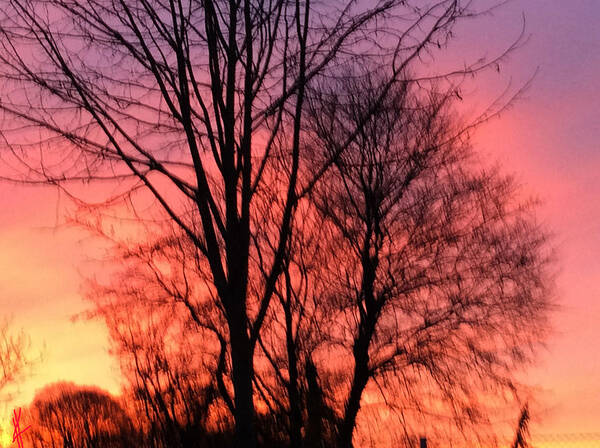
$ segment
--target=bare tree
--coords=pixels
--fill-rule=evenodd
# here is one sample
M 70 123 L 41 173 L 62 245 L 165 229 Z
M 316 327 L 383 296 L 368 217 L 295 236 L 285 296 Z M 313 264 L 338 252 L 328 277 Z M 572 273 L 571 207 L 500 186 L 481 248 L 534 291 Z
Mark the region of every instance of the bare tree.
M 93 303 L 93 309 L 85 317 L 102 319 L 109 328 L 113 354 L 118 358 L 126 382 L 126 395 L 130 398 L 151 446 L 208 446 L 216 439 L 226 440 L 229 432 L 229 418 L 234 409 L 231 397 L 230 359 L 225 322 L 217 311 L 219 301 L 208 292 L 207 267 L 202 265 L 203 259 L 186 236 L 163 224 L 145 235 L 146 242 L 134 245 L 129 241 L 119 242 L 96 226 L 92 230 L 113 243 L 109 261 L 114 274 L 102 280 L 89 279 L 86 297 Z M 255 381 L 259 411 L 257 430 L 263 445 L 276 442 L 299 446 L 317 446 L 335 439 L 326 435 L 335 425 L 319 384 L 316 371 L 310 361 L 310 353 L 322 340 L 319 324 L 319 302 L 324 285 L 319 280 L 320 267 L 328 255 L 318 248 L 321 236 L 317 226 L 305 210 L 297 214 L 294 236 L 289 242 L 282 276 L 275 291 L 277 299 L 265 319 L 264 329 L 258 340 Z M 302 437 L 303 428 L 308 426 L 308 437 Z
M 315 219 L 314 212 L 304 200 L 295 215 L 294 232 L 288 243 L 281 276 L 275 288 L 276 305 L 272 307 L 265 320 L 264 329 L 258 340 L 257 363 L 257 376 L 261 383 L 258 388 L 263 389 L 264 400 L 273 411 L 287 416 L 286 425 L 290 447 L 312 446 L 308 440 L 320 438 L 322 443 L 327 444 L 334 441 L 321 433 L 317 436 L 303 436 L 308 432 L 308 422 L 319 418 L 320 413 L 315 411 L 323 400 L 323 393 L 319 388 L 316 373 L 312 368 L 311 353 L 323 341 L 319 325 L 322 321 L 320 302 L 325 285 L 320 281 L 319 274 L 327 256 L 321 248 L 321 240 L 323 236 Z
M 27 356 L 27 351 L 30 345 L 28 337 L 22 332 L 14 332 L 11 328 L 9 320 L 4 320 L 0 322 L 0 393 L 4 395 L 0 397 L 0 401 L 4 401 L 10 398 L 10 394 L 5 396 L 6 389 L 13 385 L 22 378 L 28 368 L 31 364 L 31 359 Z
M 369 74 L 321 89 L 320 96 L 328 95 L 330 107 L 324 110 L 320 99 L 312 113 L 315 129 L 324 147 L 333 153 L 368 112 L 374 110 L 350 146 L 335 162 L 335 170 L 320 183 L 314 194 L 316 206 L 329 233 L 330 262 L 322 273 L 330 284 L 330 325 L 329 341 L 338 341 L 338 358 L 353 360 L 342 367 L 350 372 L 339 436 L 339 447 L 350 448 L 363 396 L 369 385 L 391 405 L 410 415 L 410 407 L 428 411 L 446 409 L 459 427 L 485 422 L 485 398 L 490 390 L 515 392 L 514 370 L 532 358 L 533 350 L 543 339 L 552 302 L 550 273 L 551 251 L 544 232 L 536 222 L 531 201 L 523 200 L 513 181 L 496 170 L 479 167 L 468 142 L 468 129 L 452 117 L 453 91 L 438 92 L 408 80 L 394 85 L 382 103 L 378 99 L 387 82 Z
M 78 386 L 71 383 L 57 383 L 47 386 L 36 394 L 33 402 L 27 411 L 28 421 L 32 422 L 31 428 L 25 433 L 25 437 L 33 447 L 90 448 L 95 447 L 99 448 L 104 447 L 108 448 L 127 447 L 136 444 L 135 431 L 128 416 L 117 401 L 107 393 L 94 387 Z
M 255 446 L 254 411 L 254 351 L 282 271 L 295 208 L 360 132 L 370 112 L 357 121 L 327 159 L 305 166 L 301 157 L 308 145 L 303 127 L 307 86 L 326 75 L 337 76 L 342 65 L 366 64 L 390 74 L 388 86 L 379 92 L 373 108 L 386 96 L 387 90 L 410 65 L 431 50 L 445 45 L 458 19 L 475 15 L 470 1 L 442 0 L 426 3 L 399 0 L 314 2 L 297 0 L 245 1 L 154 0 L 6 0 L 0 18 L 0 61 L 3 158 L 9 155 L 28 181 L 52 184 L 68 191 L 73 182 L 114 181 L 118 192 L 106 202 L 126 198 L 145 219 L 168 216 L 195 245 L 209 267 L 213 291 L 225 319 L 232 366 L 233 402 L 238 446 Z M 496 62 L 486 61 L 467 66 L 447 75 L 471 74 Z M 146 207 L 150 198 L 154 207 Z
M 125 382 L 125 393 L 128 397 L 147 438 L 146 444 L 156 447 L 181 447 L 212 446 L 213 439 L 228 435 L 233 411 L 231 393 L 225 323 L 217 320 L 220 314 L 214 310 L 215 299 L 202 293 L 203 280 L 198 274 L 205 270 L 194 263 L 194 246 L 186 236 L 166 231 L 158 238 L 147 236 L 148 242 L 139 245 L 125 244 L 115 246 L 111 263 L 118 268 L 106 285 L 95 279 L 88 280 L 86 297 L 95 305 L 85 317 L 102 319 L 109 330 L 113 354 L 119 361 Z

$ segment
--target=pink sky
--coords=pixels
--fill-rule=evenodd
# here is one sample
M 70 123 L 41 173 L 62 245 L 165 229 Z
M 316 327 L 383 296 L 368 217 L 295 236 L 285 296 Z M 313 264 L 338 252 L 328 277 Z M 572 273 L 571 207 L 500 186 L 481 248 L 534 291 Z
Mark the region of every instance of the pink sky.
M 521 14 L 525 11 L 527 32 L 532 35 L 530 41 L 504 64 L 500 74 L 483 76 L 467 89 L 465 97 L 474 110 L 493 98 L 511 78 L 514 85 L 524 82 L 539 67 L 538 75 L 524 97 L 498 119 L 482 127 L 474 138 L 486 160 L 497 159 L 544 202 L 539 215 L 554 233 L 559 259 L 558 295 L 562 309 L 555 317 L 555 331 L 537 365 L 523 377 L 538 389 L 539 402 L 534 406 L 534 433 L 599 432 L 600 412 L 600 31 L 600 2 L 593 0 L 550 1 L 549 0 L 512 1 L 493 15 L 461 27 L 452 55 L 476 56 L 484 52 L 491 55 L 518 34 L 521 27 Z M 78 270 L 87 258 L 91 247 L 82 233 L 69 228 L 54 228 L 62 209 L 56 206 L 56 191 L 1 185 L 0 190 L 0 299 L 4 309 L 13 315 L 14 326 L 25 330 L 31 337 L 35 352 L 43 349 L 43 357 L 16 395 L 15 404 L 27 404 L 36 389 L 49 382 L 60 380 L 97 384 L 117 394 L 119 381 L 116 363 L 108 357 L 106 332 L 99 323 L 69 321 L 71 316 L 86 306 L 80 295 Z
M 532 38 L 502 66 L 503 76 L 488 76 L 474 88 L 474 94 L 489 99 L 509 77 L 516 86 L 540 67 L 531 87 L 517 103 L 497 120 L 483 127 L 475 137 L 480 149 L 501 161 L 507 171 L 514 172 L 529 192 L 537 195 L 543 202 L 539 215 L 555 235 L 559 261 L 558 294 L 561 310 L 555 317 L 555 331 L 548 344 L 548 350 L 540 355 L 540 364 L 525 375 L 528 382 L 540 387 L 539 404 L 533 408 L 536 424 L 533 432 L 548 433 L 600 432 L 600 294 L 600 176 L 600 28 L 597 24 L 600 14 L 600 3 L 594 0 L 556 1 L 533 1 L 511 2 L 494 16 L 474 24 L 468 34 L 486 47 L 497 45 L 503 35 L 510 37 L 519 34 L 521 10 L 525 12 L 527 32 Z M 478 49 L 467 44 L 470 52 Z

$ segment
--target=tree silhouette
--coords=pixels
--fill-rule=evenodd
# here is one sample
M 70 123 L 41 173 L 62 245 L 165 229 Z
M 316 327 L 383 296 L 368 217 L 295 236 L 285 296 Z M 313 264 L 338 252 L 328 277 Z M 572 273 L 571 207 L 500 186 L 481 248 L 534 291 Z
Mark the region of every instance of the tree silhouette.
M 338 340 L 344 350 L 331 353 L 353 361 L 344 367 L 351 369 L 339 437 L 339 447 L 352 447 L 352 437 L 364 393 L 369 384 L 378 387 L 377 393 L 406 410 L 413 402 L 427 411 L 427 397 L 432 395 L 448 409 L 459 426 L 484 421 L 485 390 L 515 391 L 514 370 L 532 357 L 532 348 L 542 341 L 551 299 L 551 281 L 548 268 L 553 257 L 545 234 L 536 222 L 530 202 L 522 199 L 513 181 L 494 170 L 479 167 L 469 146 L 468 133 L 452 116 L 453 93 L 422 89 L 409 79 L 390 88 L 384 102 L 376 103 L 387 82 L 367 73 L 330 86 L 331 108 L 324 111 L 320 100 L 313 112 L 314 124 L 323 146 L 333 153 L 347 139 L 347 132 L 370 111 L 374 111 L 350 146 L 336 161 L 334 171 L 317 188 L 314 201 L 329 235 L 328 253 L 335 262 L 324 264 L 322 273 L 330 283 L 329 298 L 329 340 Z
M 114 255 L 123 268 L 108 286 L 89 280 L 86 297 L 94 303 L 94 309 L 87 317 L 103 319 L 109 330 L 113 354 L 118 358 L 126 384 L 125 393 L 149 444 L 158 447 L 181 447 L 210 446 L 214 439 L 230 433 L 233 410 L 228 372 L 219 338 L 223 338 L 224 323 L 220 323 L 218 333 L 212 330 L 211 321 L 215 311 L 197 315 L 200 305 L 194 291 L 202 282 L 187 250 L 194 248 L 186 237 L 171 235 L 140 246 L 122 246 Z M 189 305 L 197 321 L 190 318 Z M 205 303 L 204 310 L 208 310 L 209 303 Z
M 117 401 L 107 393 L 95 387 L 87 386 L 77 386 L 72 383 L 61 382 L 48 385 L 38 392 L 27 412 L 27 416 L 32 426 L 25 434 L 25 438 L 30 442 L 32 447 L 93 448 L 113 448 L 134 446 L 137 442 L 135 430 L 132 425 L 129 417 Z
M 3 157 L 12 157 L 27 181 L 53 184 L 74 195 L 69 187 L 80 182 L 112 182 L 113 192 L 104 204 L 126 201 L 143 220 L 168 219 L 194 246 L 194 259 L 201 258 L 200 269 L 210 296 L 215 298 L 215 319 L 226 324 L 218 328 L 220 352 L 230 357 L 232 394 L 229 402 L 235 420 L 236 446 L 256 446 L 255 409 L 256 385 L 255 352 L 285 268 L 296 212 L 315 187 L 355 143 L 392 88 L 422 56 L 446 45 L 458 20 L 476 15 L 471 1 L 443 0 L 424 4 L 403 0 L 313 2 L 296 0 L 246 1 L 8 0 L 0 16 L 0 63 Z M 358 120 L 348 121 L 340 139 L 319 157 L 310 157 L 322 136 L 307 127 L 307 103 L 317 104 L 319 86 L 328 79 L 343 77 L 349 67 L 364 66 L 388 76 Z M 450 78 L 474 73 L 496 64 L 504 54 L 493 60 L 482 60 L 451 72 L 426 76 Z M 186 307 L 194 317 L 200 315 L 190 301 Z M 295 437 L 297 441 L 298 414 L 295 410 Z M 226 388 L 220 387 L 221 396 L 227 396 Z
M 31 364 L 31 360 L 28 357 L 26 352 L 29 347 L 29 340 L 23 332 L 16 333 L 11 330 L 9 320 L 4 320 L 0 322 L 0 394 L 5 394 L 7 388 L 14 384 L 20 379 Z M 0 395 L 0 401 L 8 400 L 10 397 L 6 395 Z

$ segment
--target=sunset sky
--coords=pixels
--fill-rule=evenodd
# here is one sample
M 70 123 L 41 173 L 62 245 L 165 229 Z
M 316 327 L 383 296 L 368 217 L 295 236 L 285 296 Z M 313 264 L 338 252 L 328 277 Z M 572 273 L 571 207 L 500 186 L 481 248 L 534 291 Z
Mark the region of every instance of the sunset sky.
M 474 138 L 479 152 L 487 162 L 500 161 L 505 172 L 514 172 L 526 191 L 542 199 L 538 217 L 553 231 L 558 260 L 557 297 L 561 308 L 554 316 L 554 331 L 536 366 L 521 377 L 535 388 L 533 434 L 600 432 L 600 247 L 600 25 L 600 0 L 514 0 L 488 16 L 461 25 L 457 30 L 458 41 L 454 43 L 446 57 L 462 66 L 462 59 L 495 54 L 519 36 L 524 17 L 528 42 L 502 64 L 500 73 L 485 74 L 466 86 L 463 93 L 466 111 L 474 114 L 497 96 L 510 81 L 516 89 L 538 71 L 529 89 L 500 117 L 480 128 Z M 117 362 L 109 357 L 107 333 L 100 323 L 71 319 L 87 307 L 80 294 L 81 272 L 97 253 L 85 232 L 63 225 L 66 198 L 59 197 L 56 190 L 0 184 L 0 301 L 2 313 L 12 316 L 13 328 L 22 328 L 32 339 L 31 355 L 41 357 L 17 392 L 11 406 L 28 404 L 37 388 L 58 379 L 98 385 L 114 393 L 119 393 L 119 376 Z

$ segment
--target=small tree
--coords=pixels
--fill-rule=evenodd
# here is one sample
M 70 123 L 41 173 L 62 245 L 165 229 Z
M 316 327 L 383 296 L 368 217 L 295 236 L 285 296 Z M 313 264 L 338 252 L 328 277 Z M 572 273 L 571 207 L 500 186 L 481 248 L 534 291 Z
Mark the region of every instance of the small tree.
M 0 322 L 0 394 L 5 394 L 7 388 L 16 383 L 24 374 L 31 362 L 27 355 L 27 351 L 29 347 L 29 340 L 23 332 L 16 333 L 12 331 L 8 320 L 4 320 Z M 6 401 L 9 397 L 4 395 L 0 397 L 0 401 Z
M 107 393 L 94 387 L 77 386 L 71 383 L 56 383 L 47 386 L 37 393 L 27 412 L 27 417 L 32 424 L 30 429 L 25 434 L 25 438 L 36 448 L 56 447 L 71 448 L 81 447 L 92 448 L 105 448 L 129 447 L 137 444 L 136 433 L 127 414 L 116 400 Z

